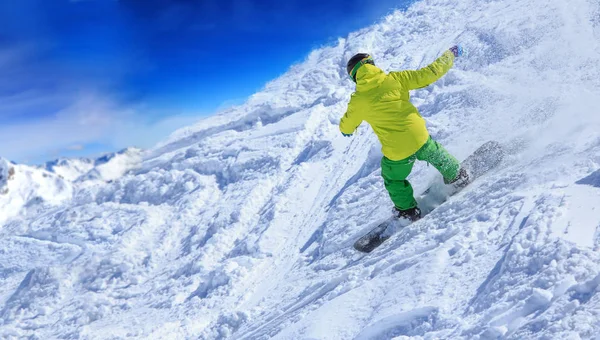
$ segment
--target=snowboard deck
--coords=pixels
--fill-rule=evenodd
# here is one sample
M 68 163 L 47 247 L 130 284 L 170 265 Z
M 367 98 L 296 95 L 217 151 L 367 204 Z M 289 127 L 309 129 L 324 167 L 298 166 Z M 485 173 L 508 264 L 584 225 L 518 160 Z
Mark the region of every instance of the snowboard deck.
M 490 141 L 483 144 L 477 149 L 461 163 L 461 167 L 465 168 L 469 175 L 469 181 L 467 185 L 461 188 L 457 188 L 451 184 L 446 186 L 442 184 L 440 188 L 441 196 L 437 198 L 438 206 L 443 203 L 449 198 L 471 184 L 472 182 L 500 164 L 504 157 L 505 153 L 501 145 L 495 141 Z M 393 235 L 395 228 L 391 228 L 400 220 L 393 216 L 378 225 L 366 234 L 358 239 L 354 244 L 354 248 L 361 252 L 370 253 Z M 434 183 L 419 196 L 424 197 L 431 194 L 434 189 L 441 185 Z M 421 210 L 424 216 L 436 208 L 436 206 L 431 206 Z

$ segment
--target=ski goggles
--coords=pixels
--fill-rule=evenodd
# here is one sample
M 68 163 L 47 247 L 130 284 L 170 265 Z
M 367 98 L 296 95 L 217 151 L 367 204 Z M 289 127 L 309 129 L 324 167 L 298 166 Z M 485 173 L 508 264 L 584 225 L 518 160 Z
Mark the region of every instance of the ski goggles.
M 374 65 L 374 61 L 372 57 L 370 56 L 364 58 L 356 64 L 353 68 L 350 73 L 350 75 L 354 82 L 356 82 L 356 74 L 359 68 L 365 64 L 369 64 Z

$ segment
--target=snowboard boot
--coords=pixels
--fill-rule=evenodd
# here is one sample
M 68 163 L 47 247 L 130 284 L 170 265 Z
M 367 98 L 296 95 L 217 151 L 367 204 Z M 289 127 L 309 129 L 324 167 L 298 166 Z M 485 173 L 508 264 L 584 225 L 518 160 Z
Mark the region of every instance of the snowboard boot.
M 394 207 L 394 212 L 396 217 L 399 218 L 403 218 L 409 220 L 410 222 L 414 222 L 420 219 L 421 217 L 421 210 L 417 207 L 412 208 L 405 210 L 401 210 L 396 207 Z
M 463 188 L 468 185 L 470 181 L 469 179 L 469 175 L 465 168 L 461 167 L 458 174 L 456 178 L 450 182 L 445 184 L 452 184 L 455 188 L 459 189 Z

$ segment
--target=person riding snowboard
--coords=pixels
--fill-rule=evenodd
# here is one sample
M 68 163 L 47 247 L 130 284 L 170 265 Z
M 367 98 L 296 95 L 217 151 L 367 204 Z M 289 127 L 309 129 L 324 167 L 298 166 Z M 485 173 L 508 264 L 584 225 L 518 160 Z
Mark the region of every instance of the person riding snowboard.
M 421 212 L 414 197 L 413 189 L 407 178 L 412 170 L 415 160 L 425 161 L 434 166 L 442 175 L 446 184 L 465 186 L 468 182 L 468 175 L 457 160 L 439 143 L 430 137 L 424 120 L 409 99 L 409 91 L 425 87 L 440 79 L 453 65 L 455 57 L 461 56 L 463 51 L 460 46 L 453 46 L 431 64 L 419 70 L 409 70 L 386 73 L 375 65 L 372 57 L 365 53 L 357 53 L 347 62 L 347 72 L 356 84 L 356 90 L 352 95 L 346 112 L 341 119 L 339 126 L 341 133 L 346 137 L 351 136 L 362 121 L 367 121 L 377 136 L 382 146 L 381 172 L 385 186 L 395 207 L 395 213 L 398 218 L 405 218 L 416 222 L 421 216 Z

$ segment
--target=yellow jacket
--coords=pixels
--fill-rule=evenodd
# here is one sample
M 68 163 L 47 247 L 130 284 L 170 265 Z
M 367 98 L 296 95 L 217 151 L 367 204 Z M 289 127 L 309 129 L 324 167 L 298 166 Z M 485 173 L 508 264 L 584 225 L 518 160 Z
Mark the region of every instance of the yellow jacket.
M 399 160 L 407 158 L 414 154 L 425 144 L 429 137 L 425 122 L 414 105 L 409 100 L 409 90 L 425 87 L 439 79 L 453 66 L 454 56 L 452 52 L 448 51 L 428 66 L 416 71 L 410 70 L 386 73 L 374 65 L 366 64 L 358 69 L 356 77 L 357 81 L 356 92 L 352 94 L 347 110 L 340 122 L 341 133 L 352 134 L 363 120 L 369 123 L 382 144 L 382 152 L 389 160 Z

